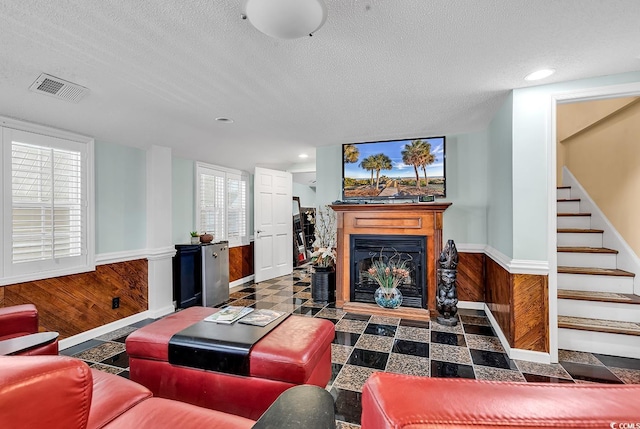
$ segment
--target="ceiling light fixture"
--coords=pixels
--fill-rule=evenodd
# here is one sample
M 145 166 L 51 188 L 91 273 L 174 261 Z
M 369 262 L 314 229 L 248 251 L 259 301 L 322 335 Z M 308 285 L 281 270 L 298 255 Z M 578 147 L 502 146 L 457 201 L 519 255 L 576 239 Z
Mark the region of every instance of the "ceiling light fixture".
M 542 69 L 529 74 L 525 78 L 525 80 L 529 81 L 540 80 L 548 77 L 554 74 L 555 73 L 555 69 Z
M 300 153 L 299 158 L 307 158 L 310 156 L 307 154 L 301 154 Z
M 282 39 L 293 39 L 313 35 L 324 23 L 328 14 L 324 0 L 244 0 L 242 19 L 248 19 L 256 29 L 271 37 Z
M 216 120 L 216 121 L 224 123 L 232 123 L 234 122 L 233 119 L 228 118 L 224 117 L 218 117 L 214 119 Z

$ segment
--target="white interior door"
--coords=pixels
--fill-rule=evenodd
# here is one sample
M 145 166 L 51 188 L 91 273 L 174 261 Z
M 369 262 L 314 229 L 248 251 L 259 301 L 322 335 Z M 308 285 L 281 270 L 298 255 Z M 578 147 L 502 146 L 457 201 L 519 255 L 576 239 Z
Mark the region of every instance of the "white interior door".
M 292 233 L 293 225 L 291 204 L 292 198 L 292 173 L 255 167 L 254 180 L 254 260 L 255 282 L 260 282 L 293 272 L 292 249 L 293 238 Z

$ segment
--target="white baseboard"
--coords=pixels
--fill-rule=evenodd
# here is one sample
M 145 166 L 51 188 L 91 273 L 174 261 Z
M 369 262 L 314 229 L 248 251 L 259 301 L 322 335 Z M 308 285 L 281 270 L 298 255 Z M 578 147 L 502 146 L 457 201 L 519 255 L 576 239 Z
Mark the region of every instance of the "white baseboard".
M 459 301 L 457 306 L 460 310 L 461 309 L 485 310 L 485 303 L 483 302 L 460 301 Z
M 164 316 L 171 313 L 175 312 L 175 308 L 173 304 L 171 304 L 156 310 L 152 311 L 153 310 L 148 310 L 148 317 L 151 318 L 156 319 Z
M 231 288 L 242 285 L 251 281 L 255 279 L 255 275 L 252 274 L 252 275 L 230 282 L 229 287 L 230 288 Z
M 551 361 L 551 357 L 549 353 L 526 350 L 523 349 L 511 348 L 497 321 L 486 304 L 485 303 L 484 309 L 487 316 L 502 345 L 510 359 L 514 359 L 549 364 Z
M 61 340 L 59 342 L 60 351 L 105 334 L 132 324 L 151 317 L 148 311 L 145 311 L 116 321 L 81 333 Z
M 512 348 L 509 355 L 510 359 L 527 361 L 546 364 L 551 364 L 551 358 L 550 353 L 533 351 L 521 349 L 516 349 Z
M 509 356 L 511 356 L 511 351 L 510 353 L 511 348 L 507 339 L 506 338 L 499 325 L 488 306 L 484 303 L 484 310 L 490 322 L 492 327 L 496 333 L 503 347 Z

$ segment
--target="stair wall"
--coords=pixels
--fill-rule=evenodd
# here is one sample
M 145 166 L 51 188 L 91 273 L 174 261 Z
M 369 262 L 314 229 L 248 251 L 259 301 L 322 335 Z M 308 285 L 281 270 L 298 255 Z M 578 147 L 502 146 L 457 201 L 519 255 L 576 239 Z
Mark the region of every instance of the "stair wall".
M 617 261 L 617 268 L 634 273 L 640 273 L 640 260 L 634 251 L 630 246 L 618 232 L 566 166 L 563 169 L 563 186 L 571 186 L 571 198 L 580 198 L 580 211 L 591 213 L 591 228 L 605 230 L 600 245 L 596 245 L 598 241 L 597 237 L 584 238 L 582 242 L 590 244 L 590 247 L 605 247 L 618 250 Z M 561 237 L 572 234 L 558 234 L 558 246 L 566 246 L 577 245 L 572 243 L 581 242 L 579 237 Z M 633 282 L 634 286 L 633 293 L 640 296 L 640 276 L 636 276 Z

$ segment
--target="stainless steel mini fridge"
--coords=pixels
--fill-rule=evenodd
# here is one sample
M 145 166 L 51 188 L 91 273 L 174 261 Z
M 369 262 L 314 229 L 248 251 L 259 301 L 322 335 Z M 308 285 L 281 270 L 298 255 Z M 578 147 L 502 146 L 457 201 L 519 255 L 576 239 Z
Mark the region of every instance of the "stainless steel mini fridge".
M 227 240 L 215 243 L 202 245 L 202 305 L 211 307 L 219 304 L 229 299 L 229 249 Z

